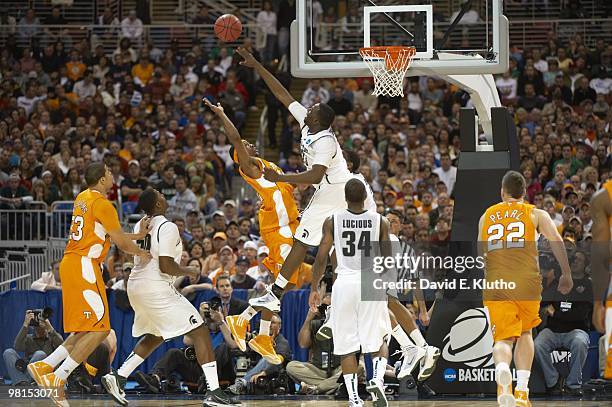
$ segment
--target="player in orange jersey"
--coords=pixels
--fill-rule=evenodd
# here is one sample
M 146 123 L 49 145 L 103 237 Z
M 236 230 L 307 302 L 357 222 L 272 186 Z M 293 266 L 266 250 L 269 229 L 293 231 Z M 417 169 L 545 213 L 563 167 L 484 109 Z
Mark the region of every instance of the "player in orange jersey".
M 75 200 L 69 238 L 60 267 L 60 274 L 62 282 L 64 332 L 72 333 L 53 353 L 43 360 L 28 365 L 28 371 L 39 386 L 51 389 L 50 396 L 57 406 L 69 406 L 64 394 L 64 386 L 68 377 L 75 368 L 84 361 L 108 335 L 110 331 L 109 311 L 104 282 L 102 276 L 101 264 L 109 250 L 111 239 L 123 251 L 129 254 L 140 256 L 148 261 L 151 257 L 148 251 L 139 248 L 133 241 L 143 238 L 148 232 L 150 219 L 145 220 L 146 225 L 139 234 L 127 234 L 122 231 L 116 210 L 106 196 L 113 183 L 113 177 L 109 168 L 103 163 L 95 163 L 88 166 L 85 173 L 85 178 L 88 188 L 77 196 Z
M 264 260 L 264 264 L 276 278 L 293 244 L 293 236 L 299 223 L 297 219 L 299 214 L 293 195 L 293 187 L 290 183 L 266 181 L 263 176 L 263 168 L 269 168 L 281 174 L 281 169 L 276 165 L 258 157 L 256 147 L 241 138 L 238 131 L 226 115 L 220 105 L 214 105 L 205 99 L 206 104 L 223 122 L 226 134 L 233 147 L 233 158 L 239 165 L 239 171 L 244 180 L 257 192 L 262 201 L 261 207 L 258 213 L 261 237 L 270 251 L 268 257 Z M 263 309 L 258 335 L 247 344 L 273 365 L 282 363 L 282 358 L 274 350 L 272 339 L 269 334 L 270 322 L 273 312 L 279 312 L 281 308 L 274 310 Z M 250 305 L 242 314 L 235 316 L 227 316 L 226 321 L 238 346 L 242 351 L 246 350 L 246 332 L 248 323 L 258 312 Z M 295 272 L 288 283 L 294 287 L 297 283 L 299 273 Z
M 509 171 L 503 177 L 501 190 L 502 202 L 488 208 L 480 219 L 478 241 L 485 258 L 487 287 L 483 292 L 484 305 L 488 308 L 494 339 L 493 356 L 496 368 L 496 379 L 498 386 L 498 405 L 507 407 L 516 406 L 527 407 L 531 405 L 528 398 L 528 384 L 534 353 L 534 346 L 531 330 L 540 324 L 539 311 L 542 287 L 538 264 L 537 237 L 540 232 L 550 243 L 552 251 L 561 267 L 562 274 L 559 280 L 558 291 L 565 295 L 571 291 L 573 285 L 566 250 L 561 237 L 548 213 L 524 202 L 526 183 L 522 175 L 515 171 Z M 515 343 L 514 360 L 517 371 L 517 384 L 513 395 L 512 391 L 512 375 L 509 367 L 513 359 L 513 347 Z M 490 288 L 494 284 L 499 284 L 498 289 Z M 509 283 L 517 284 L 514 289 Z
M 604 374 L 605 379 L 612 380 L 612 279 L 610 275 L 610 265 L 612 265 L 611 247 L 612 223 L 612 180 L 608 180 L 600 191 L 594 194 L 591 201 L 591 214 L 593 221 L 591 232 L 592 236 L 592 274 L 594 294 L 593 324 L 598 331 L 605 334 L 605 347 L 607 351 L 606 364 Z

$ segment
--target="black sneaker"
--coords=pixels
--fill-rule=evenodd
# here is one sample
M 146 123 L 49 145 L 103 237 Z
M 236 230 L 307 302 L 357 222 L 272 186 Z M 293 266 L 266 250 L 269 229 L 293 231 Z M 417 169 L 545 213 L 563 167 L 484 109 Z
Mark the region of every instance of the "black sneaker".
M 156 376 L 152 375 L 145 374 L 138 370 L 135 375 L 136 380 L 140 386 L 145 388 L 146 392 L 151 393 L 158 394 L 160 391 L 160 383 Z
M 548 388 L 547 386 L 546 391 L 546 395 L 549 397 L 557 397 L 562 395 L 561 384 L 561 380 L 558 380 L 556 384 L 552 387 Z
M 115 370 L 111 373 L 103 376 L 101 380 L 103 386 L 111 397 L 119 404 L 123 406 L 127 406 L 128 402 L 125 397 L 125 393 L 124 389 L 128 378 L 121 377 Z
M 573 397 L 583 397 L 583 393 L 582 388 L 578 387 L 579 388 L 571 388 L 567 386 L 565 386 L 563 390 L 563 391 L 566 396 Z
M 207 391 L 203 402 L 203 407 L 214 407 L 226 405 L 231 406 L 240 405 L 240 403 L 234 400 L 226 393 L 222 389 L 218 388 L 213 391 Z

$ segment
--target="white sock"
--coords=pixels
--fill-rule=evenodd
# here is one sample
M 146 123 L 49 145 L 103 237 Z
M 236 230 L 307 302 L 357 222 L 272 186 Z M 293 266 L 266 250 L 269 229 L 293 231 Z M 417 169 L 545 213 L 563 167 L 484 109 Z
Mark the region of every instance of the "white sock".
M 410 337 L 414 342 L 417 346 L 422 347 L 427 346 L 427 344 L 420 331 L 417 327 L 409 334 Z
M 530 375 L 530 371 L 528 370 L 518 370 L 516 371 L 517 377 L 517 381 L 516 390 L 523 391 L 528 391 L 528 386 Z
M 74 361 L 69 355 L 60 366 L 54 372 L 56 377 L 64 381 L 66 381 L 68 377 L 80 364 Z
M 501 372 L 508 371 L 506 372 L 510 372 L 510 369 L 508 364 L 504 362 L 501 362 L 495 366 L 496 379 L 497 381 L 500 376 Z
M 248 321 L 250 321 L 257 313 L 257 312 L 253 307 L 249 306 L 240 314 L 240 317 Z
M 51 366 L 55 369 L 60 363 L 68 357 L 69 353 L 66 348 L 62 345 L 58 346 L 51 354 L 41 361 Z
M 219 385 L 217 371 L 217 366 L 216 361 L 213 361 L 202 365 L 202 369 L 204 373 L 207 382 L 207 386 L 208 390 L 213 391 L 219 388 Z
M 270 328 L 271 322 L 263 319 L 260 320 L 260 325 L 258 334 L 261 335 L 265 335 L 269 336 L 270 334 Z
M 345 374 L 343 375 L 348 394 L 349 400 L 356 404 L 359 403 L 358 387 L 357 374 L 353 373 L 354 374 Z
M 387 360 L 386 358 L 382 357 L 376 357 L 372 359 L 373 367 L 373 380 L 379 382 L 380 384 L 384 384 L 384 375 L 386 370 Z
M 124 378 L 128 378 L 129 376 L 144 360 L 141 356 L 132 352 L 124 362 L 118 370 L 117 373 Z
M 394 328 L 393 327 L 392 333 L 393 339 L 394 337 L 401 347 L 410 347 L 414 346 L 413 342 L 411 341 L 406 333 L 399 324 Z
M 288 280 L 284 278 L 281 274 L 279 274 L 276 279 L 274 284 L 275 284 L 281 288 L 283 288 L 283 289 L 287 286 L 288 282 Z

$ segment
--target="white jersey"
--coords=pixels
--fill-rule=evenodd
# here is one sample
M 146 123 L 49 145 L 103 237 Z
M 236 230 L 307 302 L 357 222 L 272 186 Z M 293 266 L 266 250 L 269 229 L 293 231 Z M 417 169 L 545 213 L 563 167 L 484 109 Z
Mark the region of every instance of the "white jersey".
M 330 184 L 344 184 L 353 176 L 349 171 L 340 146 L 336 138 L 331 129 L 326 129 L 314 134 L 310 132 L 309 127 L 304 123 L 307 113 L 307 109 L 297 101 L 289 105 L 289 110 L 301 127 L 301 137 L 300 148 L 304 164 L 309 171 L 315 165 L 322 165 L 327 168 L 321 184 L 325 183 Z
M 360 173 L 352 173 L 353 177 L 358 179 L 363 182 L 366 188 L 367 197 L 364 203 L 365 209 L 369 211 L 377 212 L 377 206 L 374 197 L 372 189 L 370 185 L 366 180 L 364 176 Z
M 334 244 L 337 262 L 336 273 L 339 275 L 360 275 L 362 266 L 361 261 L 364 256 L 371 256 L 370 252 L 373 248 L 372 242 L 378 242 L 380 234 L 381 215 L 375 212 L 365 210 L 361 213 L 352 213 L 348 209 L 336 212 L 333 216 L 333 222 Z
M 162 215 L 154 217 L 151 221 L 151 231 L 146 235 L 144 239 L 137 242 L 142 249 L 150 251 L 152 259 L 142 267 L 139 256 L 134 257 L 134 261 L 135 265 L 130 275 L 129 280 L 145 279 L 155 281 L 160 281 L 173 282 L 175 277 L 166 274 L 161 271 L 159 265 L 159 256 L 165 256 L 174 258 L 175 262 L 180 263 L 182 252 L 182 242 L 177 225 Z M 134 232 L 137 233 L 140 228 L 140 221 L 135 225 Z

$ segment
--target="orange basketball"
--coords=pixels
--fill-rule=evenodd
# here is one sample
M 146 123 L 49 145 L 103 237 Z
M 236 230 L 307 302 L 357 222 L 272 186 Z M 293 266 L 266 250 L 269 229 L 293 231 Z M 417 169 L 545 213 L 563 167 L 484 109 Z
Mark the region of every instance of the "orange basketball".
M 224 14 L 217 19 L 215 23 L 214 29 L 215 33 L 219 39 L 225 42 L 231 42 L 236 41 L 239 37 L 242 31 L 242 25 L 239 19 L 235 16 L 231 14 Z

